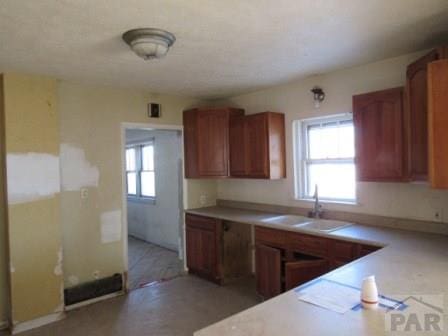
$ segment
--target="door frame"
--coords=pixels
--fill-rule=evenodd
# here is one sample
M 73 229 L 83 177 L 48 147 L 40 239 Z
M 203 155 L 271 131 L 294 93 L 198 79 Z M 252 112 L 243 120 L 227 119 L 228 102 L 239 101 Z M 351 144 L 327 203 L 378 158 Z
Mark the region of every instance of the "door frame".
M 179 131 L 181 136 L 181 150 L 182 168 L 183 168 L 184 156 L 183 131 L 183 125 L 164 124 L 144 123 L 138 123 L 122 122 L 120 130 L 121 144 L 120 148 L 121 154 L 121 160 L 122 190 L 121 194 L 122 200 L 122 227 L 123 237 L 122 241 L 123 247 L 124 285 L 126 292 L 129 290 L 129 283 L 128 274 L 129 270 L 128 253 L 128 229 L 127 212 L 128 214 L 127 201 L 126 174 L 126 160 L 125 156 L 126 142 L 126 130 L 135 129 L 160 130 L 166 130 Z M 186 188 L 186 181 L 183 169 L 181 169 L 180 176 L 182 179 L 182 183 L 180 183 L 182 197 L 182 201 L 180 204 L 179 235 L 178 239 L 179 249 L 179 259 L 183 260 L 185 271 L 186 269 L 185 246 L 185 229 L 183 212 L 188 202 Z

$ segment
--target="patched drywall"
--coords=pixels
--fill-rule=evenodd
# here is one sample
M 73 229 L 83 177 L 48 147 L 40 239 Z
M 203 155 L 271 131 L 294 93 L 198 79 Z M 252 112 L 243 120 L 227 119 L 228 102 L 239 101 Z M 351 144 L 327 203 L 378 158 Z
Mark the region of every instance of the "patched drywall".
M 101 241 L 103 244 L 117 242 L 121 241 L 122 233 L 122 219 L 121 210 L 112 210 L 114 211 L 109 211 L 101 214 L 100 223 L 101 221 Z
M 140 143 L 153 140 L 154 148 L 154 160 L 156 196 L 155 202 L 142 201 L 129 198 L 127 203 L 128 233 L 133 236 L 169 249 L 178 251 L 181 234 L 180 221 L 183 206 L 182 201 L 182 141 L 180 132 L 167 130 L 151 130 L 131 129 L 126 131 L 126 138 L 127 144 Z
M 102 214 L 115 210 L 123 212 L 122 205 L 122 172 L 121 129 L 122 123 L 147 123 L 173 125 L 182 125 L 182 111 L 187 108 L 198 105 L 199 101 L 192 99 L 166 95 L 150 94 L 140 91 L 88 86 L 61 81 L 58 90 L 61 121 L 60 125 L 61 142 L 83 151 L 82 161 L 88 163 L 88 167 L 96 167 L 99 177 L 97 185 L 91 184 L 87 186 L 88 196 L 81 199 L 81 192 L 78 188 L 82 183 L 72 182 L 78 178 L 66 173 L 66 169 L 71 166 L 71 161 L 61 153 L 61 175 L 65 185 L 76 185 L 76 190 L 61 190 L 61 209 L 63 236 L 65 286 L 69 287 L 95 279 L 94 273 L 102 277 L 124 272 L 126 267 L 126 262 L 123 257 L 123 235 L 119 241 L 104 242 L 104 229 L 102 233 Z M 210 204 L 215 202 L 215 182 L 199 181 L 195 182 L 185 181 L 187 188 L 191 184 L 195 186 L 188 190 L 186 207 L 195 207 L 199 202 L 200 195 L 206 193 L 210 196 L 206 199 Z M 158 119 L 148 119 L 147 114 L 147 105 L 150 101 L 160 103 L 162 107 L 162 117 Z M 123 230 L 123 220 L 119 225 Z
M 264 111 L 278 111 L 286 114 L 287 176 L 284 180 L 272 181 L 240 179 L 236 180 L 218 180 L 218 198 L 224 199 L 305 207 L 311 207 L 311 203 L 304 201 L 295 201 L 294 196 L 294 183 L 292 133 L 292 124 L 294 120 L 350 112 L 352 111 L 352 95 L 356 94 L 405 85 L 406 66 L 419 57 L 423 53 L 415 53 L 362 66 L 338 71 L 319 76 L 310 77 L 302 81 L 232 98 L 225 102 L 238 107 L 245 108 L 247 113 L 252 113 Z M 348 205 L 325 204 L 323 208 L 388 216 L 425 220 L 434 220 L 434 214 L 438 209 L 444 213 L 444 221 L 448 223 L 448 195 L 447 191 L 433 190 L 426 184 L 392 183 L 358 183 L 357 187 L 358 205 Z M 321 86 L 327 95 L 319 110 L 314 108 L 312 96 L 310 89 L 316 85 Z
M 97 187 L 99 182 L 99 172 L 97 167 L 92 165 L 86 158 L 84 151 L 82 149 L 72 145 L 62 143 L 60 147 L 61 169 L 61 179 L 62 189 L 65 191 L 77 191 L 84 187 Z
M 60 191 L 59 164 L 59 157 L 54 155 L 43 153 L 7 153 L 7 170 L 8 200 L 9 204 L 13 204 L 24 203 L 34 201 L 41 199 L 54 197 Z
M 60 181 L 59 172 L 59 121 L 57 103 L 56 80 L 44 77 L 15 74 L 4 74 L 4 104 L 5 138 L 8 199 L 8 230 L 9 260 L 11 264 L 10 279 L 11 319 L 15 325 L 52 314 L 63 305 L 61 290 L 63 277 L 60 269 L 61 259 L 60 203 L 59 192 Z

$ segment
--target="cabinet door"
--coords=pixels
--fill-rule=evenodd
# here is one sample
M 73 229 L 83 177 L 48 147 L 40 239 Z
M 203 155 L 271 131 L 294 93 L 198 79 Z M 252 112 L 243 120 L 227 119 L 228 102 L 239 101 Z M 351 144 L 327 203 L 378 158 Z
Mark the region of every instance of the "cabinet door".
M 245 133 L 245 116 L 236 116 L 230 118 L 230 129 L 229 133 L 230 153 L 230 175 L 236 177 L 243 177 L 247 175 L 247 163 Z
M 269 178 L 269 153 L 268 130 L 268 120 L 266 114 L 257 114 L 246 116 L 245 128 L 248 164 L 247 162 L 247 172 L 249 177 L 258 178 Z
M 184 152 L 185 178 L 193 178 L 198 177 L 197 154 L 197 118 L 195 110 L 187 110 L 183 112 L 184 139 Z
M 329 257 L 330 261 L 330 266 L 332 269 L 337 268 L 350 262 L 357 257 L 357 244 L 349 242 L 342 241 L 336 240 L 331 240 L 330 245 Z
M 304 283 L 314 279 L 328 272 L 328 262 L 325 260 L 306 260 L 302 261 L 287 262 L 285 265 L 285 290 L 289 290 L 294 288 Z
M 426 180 L 428 173 L 428 115 L 427 110 L 428 106 L 427 97 L 427 67 L 429 63 L 438 59 L 438 54 L 437 49 L 433 51 L 408 66 L 407 71 L 407 118 L 409 142 L 409 172 L 411 180 Z
M 258 244 L 256 246 L 256 281 L 258 294 L 267 299 L 275 296 L 281 293 L 281 251 L 264 245 Z
M 207 278 L 214 279 L 216 275 L 216 257 L 215 234 L 214 232 L 194 227 L 187 226 L 186 231 L 187 262 L 187 264 L 190 272 Z
M 433 188 L 448 189 L 448 113 L 447 109 L 448 103 L 448 60 L 444 59 L 431 63 L 428 68 L 429 116 L 429 169 L 430 183 Z
M 197 118 L 197 136 L 198 158 L 198 171 L 200 176 L 221 177 L 228 176 L 228 151 L 229 113 L 225 110 L 199 110 Z
M 359 95 L 353 97 L 353 107 L 355 131 L 356 164 L 357 168 L 357 177 L 359 181 L 403 181 L 407 179 L 406 169 L 405 165 L 406 157 L 404 138 L 403 107 L 403 88 L 392 89 Z

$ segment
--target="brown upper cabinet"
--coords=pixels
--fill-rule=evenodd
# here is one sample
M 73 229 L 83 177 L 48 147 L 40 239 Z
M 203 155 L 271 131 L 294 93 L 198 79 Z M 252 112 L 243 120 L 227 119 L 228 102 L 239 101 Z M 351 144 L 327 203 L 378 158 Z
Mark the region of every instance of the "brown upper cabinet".
M 285 127 L 284 114 L 271 112 L 267 112 L 244 116 L 244 110 L 231 108 L 198 108 L 185 111 L 183 116 L 184 126 L 185 177 L 190 178 L 214 178 L 231 177 L 273 179 L 285 178 L 286 174 L 285 151 Z
M 406 98 L 407 96 L 406 113 L 407 117 L 406 120 L 408 137 L 409 159 L 409 179 L 415 181 L 428 179 L 428 84 L 428 64 L 435 61 L 448 57 L 448 47 L 442 47 L 433 50 L 411 64 L 407 67 Z
M 265 112 L 244 116 L 237 116 L 231 120 L 230 135 L 230 175 L 233 177 L 258 178 L 265 179 L 278 179 L 286 177 L 285 142 L 285 123 L 284 114 L 272 112 Z
M 429 138 L 429 178 L 432 188 L 448 189 L 448 59 L 432 62 L 428 67 L 428 84 Z
M 231 118 L 235 116 L 244 115 L 244 110 L 232 108 L 198 108 L 185 111 L 183 115 L 184 133 L 185 174 L 186 178 L 204 178 L 227 177 L 229 174 L 229 127 Z
M 355 131 L 355 141 L 357 176 L 358 181 L 381 181 L 386 182 L 407 180 L 405 132 L 404 130 L 403 87 L 385 90 L 353 96 L 353 108 Z

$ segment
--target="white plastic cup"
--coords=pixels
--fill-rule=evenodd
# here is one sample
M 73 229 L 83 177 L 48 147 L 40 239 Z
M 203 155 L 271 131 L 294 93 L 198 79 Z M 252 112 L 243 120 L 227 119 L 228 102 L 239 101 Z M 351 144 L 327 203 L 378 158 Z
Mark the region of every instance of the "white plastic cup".
M 379 299 L 377 286 L 375 280 L 375 276 L 371 275 L 363 279 L 361 293 L 361 300 L 362 306 L 366 309 L 376 309 L 378 306 L 378 301 Z

